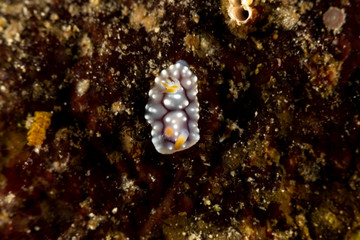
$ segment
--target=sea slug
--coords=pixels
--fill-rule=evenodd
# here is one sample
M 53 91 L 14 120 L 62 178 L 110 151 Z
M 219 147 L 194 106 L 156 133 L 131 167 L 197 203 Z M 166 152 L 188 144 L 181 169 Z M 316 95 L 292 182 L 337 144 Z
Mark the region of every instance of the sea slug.
M 149 92 L 149 100 L 145 108 L 145 119 L 151 124 L 152 128 L 151 134 L 153 143 L 157 151 L 162 154 L 170 154 L 187 149 L 194 145 L 200 138 L 198 125 L 199 113 L 199 105 L 197 97 L 197 77 L 191 71 L 188 64 L 184 60 L 180 60 L 165 70 L 162 70 L 159 76 L 155 78 L 155 85 Z

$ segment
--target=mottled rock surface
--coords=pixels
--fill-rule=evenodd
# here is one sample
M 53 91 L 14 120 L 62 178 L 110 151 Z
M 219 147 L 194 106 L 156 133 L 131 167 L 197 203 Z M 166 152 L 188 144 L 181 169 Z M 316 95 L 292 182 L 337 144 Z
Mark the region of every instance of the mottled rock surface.
M 0 4 L 0 239 L 360 239 L 360 14 L 360 2 L 355 0 L 332 1 L 258 0 L 248 1 L 243 15 L 246 21 L 232 21 L 227 7 L 243 1 L 209 0 L 161 0 L 157 1 L 133 0 L 2 0 Z M 200 141 L 190 149 L 170 155 L 160 155 L 152 146 L 149 127 L 144 117 L 147 94 L 157 73 L 180 59 L 187 61 L 199 80 L 200 128 Z M 331 17 L 329 9 L 339 9 L 343 15 Z

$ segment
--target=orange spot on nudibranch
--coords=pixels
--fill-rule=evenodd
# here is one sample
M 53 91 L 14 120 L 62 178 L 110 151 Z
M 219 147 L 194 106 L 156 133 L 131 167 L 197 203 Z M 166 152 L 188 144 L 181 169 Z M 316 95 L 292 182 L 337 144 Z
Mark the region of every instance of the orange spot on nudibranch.
M 170 87 L 169 84 L 165 83 L 166 82 L 161 82 L 162 85 L 167 89 Z
M 165 131 L 165 135 L 169 136 L 168 137 L 172 136 L 174 132 L 172 128 L 170 127 L 166 127 Z
M 184 135 L 180 135 L 176 141 L 174 147 L 175 150 L 177 150 L 184 144 L 187 139 L 188 136 Z
M 175 93 L 177 91 L 178 87 L 174 88 L 176 87 L 172 87 L 170 88 L 169 88 L 163 91 L 165 93 Z
M 161 83 L 166 89 L 162 92 L 167 93 L 175 93 L 179 88 L 179 86 L 178 85 L 168 84 L 164 82 L 161 82 Z M 167 82 L 171 83 L 168 79 Z

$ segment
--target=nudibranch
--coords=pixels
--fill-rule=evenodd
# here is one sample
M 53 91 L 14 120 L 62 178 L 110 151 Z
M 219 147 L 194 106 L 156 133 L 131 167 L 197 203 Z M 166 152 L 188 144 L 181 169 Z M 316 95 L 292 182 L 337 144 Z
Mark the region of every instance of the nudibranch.
M 197 77 L 191 71 L 187 62 L 180 60 L 173 65 L 162 71 L 159 76 L 155 78 L 155 85 L 149 92 L 149 99 L 145 109 L 145 119 L 151 124 L 152 128 L 151 134 L 153 143 L 157 151 L 162 154 L 170 154 L 187 149 L 194 145 L 200 138 L 198 125 L 199 113 L 199 105 L 197 97 L 198 90 L 197 87 Z

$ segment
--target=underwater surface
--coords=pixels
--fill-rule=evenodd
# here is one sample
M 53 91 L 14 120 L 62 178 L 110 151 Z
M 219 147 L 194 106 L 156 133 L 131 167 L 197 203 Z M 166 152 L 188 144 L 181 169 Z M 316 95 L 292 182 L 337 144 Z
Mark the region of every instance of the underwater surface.
M 271 239 L 360 239 L 360 0 L 329 1 L 281 0 L 152 0 L 0 0 L 0 239 Z M 161 154 L 154 147 L 151 134 L 152 128 L 145 118 L 145 108 L 156 77 L 180 59 L 186 61 L 197 78 L 200 140 L 190 148 L 170 154 Z M 171 131 L 161 128 L 164 133 L 170 135 Z

